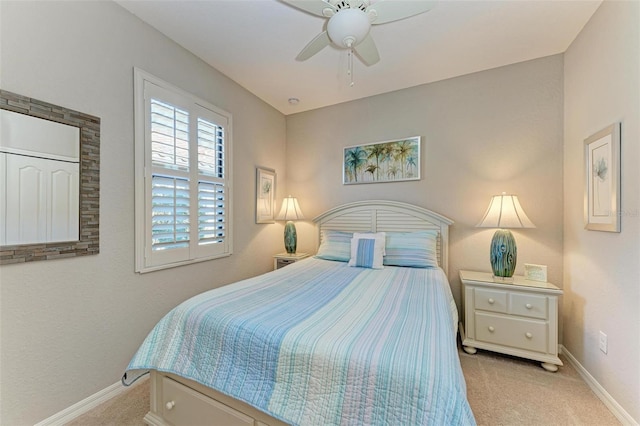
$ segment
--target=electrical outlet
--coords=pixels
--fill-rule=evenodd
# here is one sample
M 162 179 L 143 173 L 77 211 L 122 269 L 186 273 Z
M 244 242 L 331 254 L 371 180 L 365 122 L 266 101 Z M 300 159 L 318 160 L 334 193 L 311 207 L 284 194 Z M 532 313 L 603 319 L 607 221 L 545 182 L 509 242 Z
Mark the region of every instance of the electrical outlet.
M 602 352 L 606 354 L 607 352 L 607 335 L 601 331 L 600 330 L 599 337 L 599 347 Z

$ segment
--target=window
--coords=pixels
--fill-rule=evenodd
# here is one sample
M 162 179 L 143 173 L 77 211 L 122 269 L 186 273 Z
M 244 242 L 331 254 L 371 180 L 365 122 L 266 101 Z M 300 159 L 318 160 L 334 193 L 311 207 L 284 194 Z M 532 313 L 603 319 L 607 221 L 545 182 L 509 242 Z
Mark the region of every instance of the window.
M 135 69 L 135 113 L 136 221 L 136 272 L 146 272 L 230 255 L 232 251 L 231 226 L 231 179 L 230 175 L 231 115 L 140 70 Z

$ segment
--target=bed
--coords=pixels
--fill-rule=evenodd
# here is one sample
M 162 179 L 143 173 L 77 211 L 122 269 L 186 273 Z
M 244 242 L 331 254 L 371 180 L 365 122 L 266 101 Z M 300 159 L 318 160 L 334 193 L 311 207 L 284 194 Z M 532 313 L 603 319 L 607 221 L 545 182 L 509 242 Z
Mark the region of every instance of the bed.
M 360 424 L 371 425 L 476 424 L 466 397 L 466 387 L 459 361 L 456 342 L 457 312 L 447 278 L 448 228 L 452 221 L 428 210 L 408 204 L 388 201 L 369 201 L 341 205 L 315 218 L 320 246 L 317 255 L 266 274 L 202 293 L 178 305 L 155 326 L 131 361 L 122 379 L 126 386 L 150 372 L 151 409 L 144 419 L 150 425 L 176 425 L 199 424 L 273 426 L 287 424 L 314 425 Z

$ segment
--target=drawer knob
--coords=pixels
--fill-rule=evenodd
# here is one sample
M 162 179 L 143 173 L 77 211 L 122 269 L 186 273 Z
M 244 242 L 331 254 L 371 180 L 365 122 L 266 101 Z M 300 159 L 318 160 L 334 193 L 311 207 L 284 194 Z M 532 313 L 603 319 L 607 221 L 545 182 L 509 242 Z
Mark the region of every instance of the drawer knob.
M 528 309 L 532 309 L 533 307 L 533 305 L 529 303 L 528 303 L 524 306 Z
M 492 298 L 489 298 L 488 301 L 489 304 L 493 305 L 495 302 L 496 301 Z
M 489 326 L 488 328 L 489 332 L 493 332 L 492 333 L 496 330 L 495 329 L 493 326 Z
M 528 339 L 531 339 L 533 337 L 532 333 L 528 332 L 526 332 L 525 335 Z
M 172 409 L 175 405 L 175 401 L 171 401 L 167 402 L 165 406 L 167 410 L 172 410 Z

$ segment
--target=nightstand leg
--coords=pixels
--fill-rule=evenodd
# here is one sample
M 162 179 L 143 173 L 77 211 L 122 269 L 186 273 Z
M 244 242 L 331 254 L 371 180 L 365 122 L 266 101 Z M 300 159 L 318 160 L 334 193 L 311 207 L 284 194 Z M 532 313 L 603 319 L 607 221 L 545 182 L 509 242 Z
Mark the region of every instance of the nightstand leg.
M 544 369 L 550 372 L 556 372 L 558 371 L 558 367 L 557 365 L 544 362 L 540 364 Z
M 463 349 L 466 353 L 474 355 L 472 354 L 475 354 L 477 351 L 478 350 L 474 347 L 468 346 L 464 346 L 463 344 Z

